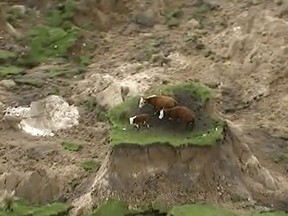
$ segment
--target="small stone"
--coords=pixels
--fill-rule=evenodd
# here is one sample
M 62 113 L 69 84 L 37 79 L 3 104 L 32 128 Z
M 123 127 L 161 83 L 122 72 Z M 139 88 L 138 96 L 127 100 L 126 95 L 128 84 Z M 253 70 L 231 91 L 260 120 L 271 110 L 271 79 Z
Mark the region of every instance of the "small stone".
M 200 28 L 200 24 L 197 20 L 192 18 L 193 19 L 190 19 L 186 24 L 185 22 L 184 26 L 187 30 L 191 30 L 195 29 Z
M 147 13 L 146 14 L 144 13 L 140 13 L 136 15 L 134 19 L 134 22 L 139 25 L 146 27 L 153 27 L 155 24 L 156 23 L 154 17 L 151 15 Z
M 5 89 L 10 89 L 16 86 L 16 83 L 12 80 L 3 80 L 0 82 L 0 86 L 7 88 Z

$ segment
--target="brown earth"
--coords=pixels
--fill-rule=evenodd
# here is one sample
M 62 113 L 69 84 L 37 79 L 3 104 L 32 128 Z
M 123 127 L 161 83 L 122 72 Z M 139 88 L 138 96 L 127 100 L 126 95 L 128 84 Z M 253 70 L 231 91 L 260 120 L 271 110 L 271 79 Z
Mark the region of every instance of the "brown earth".
M 109 185 L 104 177 L 109 176 L 110 185 L 115 192 L 114 196 L 120 196 L 123 189 L 130 195 L 137 195 L 137 201 L 158 199 L 164 202 L 178 202 L 204 200 L 218 203 L 223 206 L 245 211 L 250 206 L 255 207 L 254 199 L 263 205 L 280 207 L 284 199 L 288 169 L 287 156 L 288 152 L 287 97 L 287 40 L 288 30 L 286 9 L 287 1 L 266 1 L 239 0 L 207 1 L 216 6 L 214 10 L 208 11 L 204 17 L 195 16 L 191 19 L 191 12 L 197 1 L 152 1 L 146 0 L 141 3 L 133 1 L 102 1 L 86 1 L 92 11 L 76 16 L 76 23 L 88 19 L 94 20 L 93 31 L 87 31 L 97 43 L 92 64 L 88 67 L 85 75 L 70 79 L 64 78 L 46 79 L 44 75 L 47 68 L 64 66 L 61 61 L 47 63 L 26 71 L 25 78 L 37 77 L 44 80 L 46 84 L 39 88 L 31 86 L 16 84 L 16 88 L 0 87 L 0 109 L 12 105 L 23 105 L 56 92 L 66 98 L 70 102 L 80 106 L 80 126 L 60 132 L 53 138 L 37 138 L 9 129 L 1 125 L 0 132 L 0 172 L 0 188 L 16 189 L 16 195 L 23 197 L 32 202 L 40 203 L 54 200 L 59 198 L 73 202 L 80 210 L 90 207 L 105 195 L 112 193 L 104 189 Z M 205 148 L 173 149 L 154 146 L 144 150 L 137 147 L 125 147 L 109 152 L 108 133 L 108 122 L 101 122 L 83 103 L 90 93 L 79 89 L 93 89 L 99 78 L 94 74 L 109 75 L 125 81 L 137 73 L 160 75 L 152 81 L 158 86 L 161 74 L 169 77 L 163 83 L 191 80 L 207 84 L 213 88 L 217 99 L 216 109 L 238 129 L 226 136 L 226 142 L 219 146 L 209 150 Z M 183 8 L 178 27 L 169 28 L 165 23 L 165 18 L 160 15 L 179 5 Z M 0 40 L 1 49 L 19 50 L 24 49 L 0 26 L 1 35 Z M 85 172 L 81 166 L 82 161 L 92 158 L 102 164 L 98 172 Z M 62 140 L 71 140 L 84 146 L 81 151 L 72 153 L 64 150 L 61 145 Z M 13 2 L 42 9 L 47 1 L 14 1 Z M 35 25 L 34 21 L 24 20 L 16 29 L 23 32 Z M 29 178 L 41 186 L 36 190 L 29 190 Z M 139 173 L 141 169 L 150 171 L 131 178 L 131 173 Z M 232 195 L 237 190 L 245 199 L 251 197 L 248 201 Z M 41 191 L 46 191 L 44 197 L 36 196 Z M 191 188 L 187 189 L 187 184 L 193 184 Z M 138 186 L 136 179 L 142 182 Z M 187 177 L 182 173 L 187 171 Z M 102 192 L 98 187 L 104 188 Z M 117 6 L 113 2 L 119 2 Z

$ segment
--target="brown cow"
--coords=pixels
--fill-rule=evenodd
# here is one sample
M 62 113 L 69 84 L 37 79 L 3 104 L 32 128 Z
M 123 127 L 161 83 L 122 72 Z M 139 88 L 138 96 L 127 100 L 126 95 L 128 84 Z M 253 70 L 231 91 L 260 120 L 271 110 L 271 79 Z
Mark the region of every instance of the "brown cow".
M 139 103 L 139 108 L 142 108 L 145 104 L 149 104 L 153 106 L 155 110 L 156 111 L 161 109 L 166 108 L 166 109 L 174 107 L 178 105 L 178 102 L 173 98 L 168 96 L 160 95 L 153 95 L 146 97 L 147 98 L 141 97 Z M 154 115 L 156 113 L 155 111 Z
M 159 115 L 159 119 L 163 119 L 165 115 L 166 116 L 175 120 L 179 120 L 184 122 L 186 125 L 186 130 L 190 125 L 193 129 L 195 121 L 195 116 L 194 112 L 190 108 L 183 106 L 176 106 L 169 109 L 161 109 Z

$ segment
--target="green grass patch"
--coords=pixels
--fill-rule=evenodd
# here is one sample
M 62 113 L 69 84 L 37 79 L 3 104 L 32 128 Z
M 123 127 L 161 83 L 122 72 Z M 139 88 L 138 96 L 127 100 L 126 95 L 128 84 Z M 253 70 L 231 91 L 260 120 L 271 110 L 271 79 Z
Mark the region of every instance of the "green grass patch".
M 49 27 L 44 25 L 40 25 L 28 32 L 25 43 L 30 47 L 30 50 L 20 58 L 18 60 L 18 64 L 29 67 L 33 67 L 46 60 L 54 58 L 67 58 L 69 53 L 69 49 L 75 45 L 76 41 L 80 38 L 81 34 L 77 29 L 71 29 L 65 30 L 61 28 L 55 27 Z
M 187 204 L 187 205 L 178 206 L 174 206 L 169 212 L 167 215 L 168 216 L 193 216 L 191 215 L 200 216 L 236 216 L 238 215 L 234 213 L 221 208 L 207 205 L 201 204 L 190 204 L 192 205 Z
M 0 62 L 4 62 L 12 58 L 16 58 L 17 56 L 17 54 L 13 52 L 5 50 L 0 50 Z
M 0 77 L 10 76 L 14 76 L 19 75 L 24 73 L 24 69 L 19 67 L 13 66 L 0 66 Z
M 108 200 L 97 208 L 90 216 L 109 216 L 107 215 L 116 216 L 126 216 L 130 215 L 139 216 L 145 215 L 162 216 L 166 215 L 167 216 L 288 216 L 288 213 L 281 211 L 261 213 L 257 212 L 251 213 L 236 213 L 232 211 L 215 205 L 198 203 L 175 206 L 168 210 L 167 209 L 158 211 L 156 206 L 156 208 L 149 206 L 138 206 L 138 208 L 133 210 L 129 210 L 128 205 L 120 201 L 112 200 Z M 160 208 L 163 209 L 163 207 Z
M 190 13 L 190 17 L 196 19 L 200 21 L 204 19 L 209 12 L 215 9 L 215 6 L 209 3 L 204 2 L 199 5 L 195 5 L 197 6 L 192 7 L 192 9 Z
M 13 206 L 13 212 L 6 212 L 2 209 L 0 209 L 0 216 L 50 216 L 63 215 L 67 215 L 68 210 L 69 212 L 70 207 L 68 204 L 60 203 L 57 202 L 41 206 L 32 206 L 23 201 L 18 200 L 20 201 L 15 201 L 14 205 Z
M 50 10 L 46 13 L 48 25 L 54 27 L 60 27 L 65 29 L 70 28 L 73 26 L 72 20 L 76 13 L 81 11 L 81 6 L 78 1 L 72 0 L 62 0 L 58 2 L 62 4 L 62 9 L 58 7 L 59 8 L 54 8 Z
M 63 141 L 61 144 L 65 150 L 71 151 L 72 152 L 76 152 L 81 150 L 82 149 L 82 145 L 75 143 L 67 141 Z
M 110 122 L 112 126 L 110 130 L 110 134 L 111 142 L 112 146 L 125 143 L 126 144 L 134 144 L 145 145 L 149 144 L 160 143 L 169 144 L 174 146 L 189 145 L 213 145 L 223 138 L 223 129 L 224 123 L 220 122 L 216 122 L 204 131 L 194 130 L 184 133 L 175 134 L 167 132 L 162 130 L 152 129 L 146 129 L 140 130 L 136 132 L 134 128 L 129 123 L 129 117 L 132 115 L 133 111 L 137 110 L 138 108 L 139 97 L 133 97 L 109 110 L 108 114 Z M 164 94 L 170 95 L 174 95 L 178 91 L 183 91 L 187 92 L 195 97 L 197 97 L 200 102 L 204 104 L 212 95 L 210 89 L 204 86 L 193 83 L 186 83 L 182 84 L 172 85 L 161 87 L 160 88 Z M 158 91 L 154 91 L 159 93 L 159 88 Z
M 99 163 L 94 160 L 87 160 L 82 163 L 82 167 L 83 167 L 85 171 L 94 171 L 98 169 L 100 165 Z
M 90 216 L 125 216 L 128 212 L 128 206 L 125 204 L 119 201 L 112 200 L 108 200 L 108 201 L 96 209 Z

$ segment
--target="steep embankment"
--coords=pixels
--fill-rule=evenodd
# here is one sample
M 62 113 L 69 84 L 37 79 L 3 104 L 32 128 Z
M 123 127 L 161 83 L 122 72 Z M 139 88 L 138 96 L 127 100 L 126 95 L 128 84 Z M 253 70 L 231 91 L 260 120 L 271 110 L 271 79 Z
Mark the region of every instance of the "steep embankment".
M 86 207 L 90 208 L 95 204 L 97 205 L 108 197 L 119 199 L 133 205 L 149 204 L 155 202 L 159 202 L 166 206 L 172 206 L 178 203 L 186 203 L 198 201 L 207 201 L 226 206 L 251 205 L 268 205 L 268 207 L 283 208 L 287 198 L 288 186 L 287 181 L 279 175 L 269 171 L 262 166 L 245 143 L 245 139 L 239 130 L 233 123 L 223 124 L 216 123 L 214 130 L 207 132 L 203 127 L 199 129 L 198 121 L 202 122 L 203 118 L 196 119 L 195 129 L 198 133 L 184 132 L 180 133 L 180 137 L 165 141 L 165 134 L 162 127 L 160 131 L 157 124 L 149 129 L 142 128 L 139 133 L 130 128 L 126 121 L 137 103 L 132 98 L 112 109 L 112 123 L 110 137 L 113 145 L 113 149 L 106 159 L 95 179 L 93 185 L 88 189 L 88 193 L 76 200 L 75 204 L 79 207 L 71 212 L 83 211 Z M 214 105 L 211 99 L 201 105 L 196 114 L 206 113 L 206 117 L 213 118 L 222 116 L 213 109 Z M 195 94 L 203 91 L 195 91 L 195 86 L 190 84 L 181 84 L 191 90 L 193 94 L 181 100 L 178 94 L 180 90 L 175 88 L 173 94 L 179 101 L 188 103 L 192 97 L 197 105 Z M 122 142 L 115 130 L 121 130 L 125 129 L 122 135 Z M 140 143 L 135 142 L 136 138 L 128 133 L 136 133 Z M 180 128 L 176 123 L 172 123 L 176 131 Z M 154 143 L 146 143 L 152 139 L 149 135 L 153 137 Z M 219 128 L 220 133 L 215 133 L 215 128 Z M 193 140 L 202 141 L 193 145 Z M 119 111 L 117 119 L 115 115 L 115 110 Z M 153 134 L 163 132 L 158 137 Z M 117 137 L 116 142 L 112 139 Z M 183 145 L 179 144 L 182 139 Z M 175 87 L 173 85 L 166 89 Z M 168 130 L 168 134 L 173 132 Z

